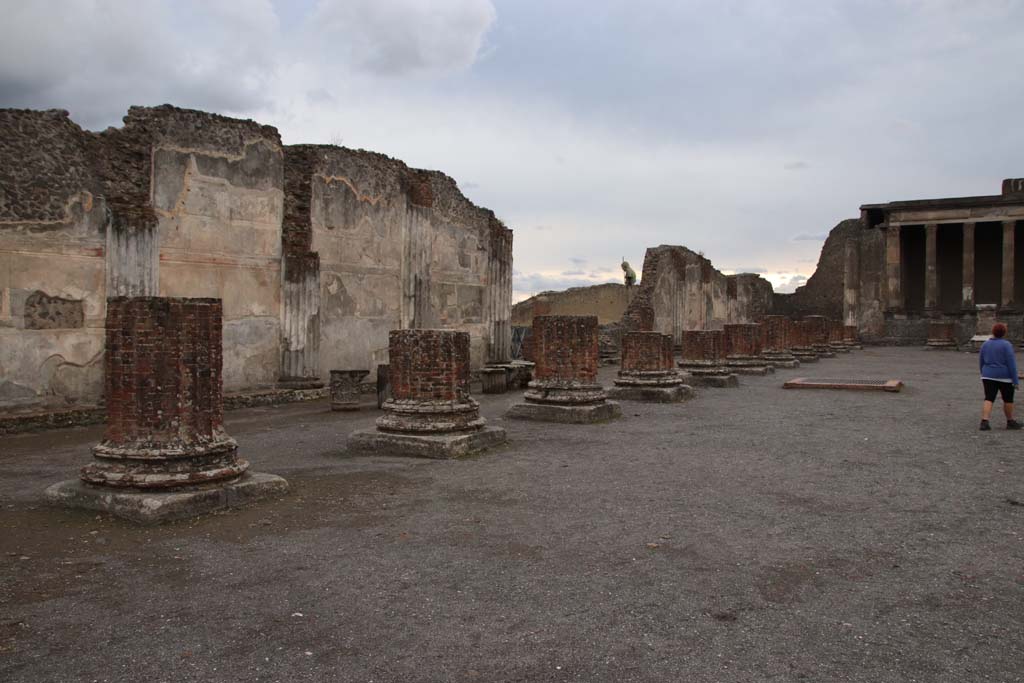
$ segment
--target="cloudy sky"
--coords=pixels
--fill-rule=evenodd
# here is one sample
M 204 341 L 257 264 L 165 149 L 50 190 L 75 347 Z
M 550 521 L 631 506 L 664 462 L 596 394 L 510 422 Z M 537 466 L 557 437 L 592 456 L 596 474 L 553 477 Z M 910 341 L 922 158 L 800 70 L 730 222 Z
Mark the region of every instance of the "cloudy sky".
M 1001 178 L 1024 176 L 1024 2 L 1017 0 L 925 1 L 523 0 L 0 0 L 0 106 L 66 108 L 82 126 L 95 129 L 118 124 L 129 105 L 170 103 L 256 119 L 279 127 L 285 143 L 330 142 L 384 152 L 417 167 L 441 169 L 455 178 L 469 198 L 494 210 L 515 232 L 516 296 L 619 278 L 618 262 L 624 256 L 640 271 L 645 247 L 668 242 L 703 251 L 721 270 L 760 272 L 785 292 L 811 274 L 825 234 L 840 219 L 857 216 L 860 203 L 916 198 L 998 193 Z

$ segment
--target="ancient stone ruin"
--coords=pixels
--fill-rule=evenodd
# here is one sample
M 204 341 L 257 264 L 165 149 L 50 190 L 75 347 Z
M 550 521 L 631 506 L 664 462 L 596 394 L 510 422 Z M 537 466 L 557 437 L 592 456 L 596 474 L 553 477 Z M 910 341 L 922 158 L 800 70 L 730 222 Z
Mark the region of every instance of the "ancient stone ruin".
M 631 332 L 623 335 L 621 367 L 612 387 L 607 392 L 611 399 L 658 402 L 679 402 L 693 397 L 694 393 L 692 387 L 685 385 L 675 366 L 673 342 L 671 336 L 656 332 Z
M 781 315 L 767 315 L 762 321 L 763 348 L 761 356 L 765 363 L 774 368 L 783 368 L 790 369 L 799 367 L 800 363 L 792 353 L 791 324 L 789 319 Z
M 107 404 L 107 426 L 102 442 L 93 448 L 93 461 L 81 469 L 80 480 L 62 482 L 47 489 L 46 498 L 64 505 L 105 511 L 140 522 L 155 522 L 223 509 L 261 496 L 286 492 L 287 484 L 278 476 L 248 473 L 249 462 L 239 458 L 237 443 L 224 431 L 222 396 L 222 305 L 220 300 L 147 297 L 119 297 L 107 301 L 105 373 Z
M 720 330 L 683 330 L 682 335 L 681 359 L 677 365 L 685 371 L 688 383 L 698 386 L 716 387 L 720 388 L 731 387 L 738 387 L 738 377 L 726 366 L 724 332 Z
M 598 322 L 595 316 L 538 316 L 533 319 L 532 332 L 532 356 L 535 363 L 534 378 L 524 396 L 524 402 L 514 405 L 506 415 L 511 418 L 571 423 L 589 423 L 607 420 L 622 415 L 618 403 L 608 401 L 604 388 L 598 383 L 597 372 L 599 366 L 598 347 Z
M 383 405 L 384 415 L 376 420 L 376 429 L 353 432 L 348 441 L 352 452 L 367 452 L 435 458 L 455 458 L 471 454 L 503 443 L 506 439 L 505 430 L 487 424 L 479 413 L 479 404 L 470 395 L 470 337 L 468 333 L 448 330 L 418 329 L 414 330 L 394 330 L 389 335 L 389 365 L 391 396 Z
M 471 204 L 451 178 L 439 172 L 419 170 L 381 154 L 326 145 L 282 145 L 277 129 L 256 122 L 166 106 L 130 108 L 122 126 L 96 133 L 79 128 L 64 111 L 0 110 L 0 412 L 31 409 L 52 411 L 99 404 L 103 389 L 103 324 L 108 296 L 218 297 L 224 302 L 224 389 L 230 393 L 313 389 L 309 396 L 321 396 L 331 370 L 369 369 L 371 381 L 378 365 L 386 363 L 390 329 L 441 327 L 469 332 L 472 367 L 509 360 L 513 233 L 490 211 Z
M 743 323 L 739 324 L 725 324 L 723 331 L 724 350 L 726 355 L 726 366 L 733 372 L 738 374 L 757 375 L 765 375 L 774 372 L 774 367 L 766 363 L 762 357 L 763 347 L 763 331 L 760 325 L 756 323 Z

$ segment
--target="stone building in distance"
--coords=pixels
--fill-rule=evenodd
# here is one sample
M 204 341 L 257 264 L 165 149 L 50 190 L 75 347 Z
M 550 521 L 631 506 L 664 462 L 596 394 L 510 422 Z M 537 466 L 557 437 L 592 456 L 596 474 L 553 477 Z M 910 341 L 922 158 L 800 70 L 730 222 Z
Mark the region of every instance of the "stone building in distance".
M 928 336 L 928 321 L 941 320 L 955 322 L 957 338 L 963 342 L 985 326 L 984 321 L 993 316 L 1008 324 L 1011 338 L 1024 338 L 1024 179 L 1004 179 L 1000 195 L 901 201 L 861 206 L 861 227 L 845 241 L 843 308 L 847 324 L 857 325 L 864 340 L 895 343 L 923 343 Z
M 415 170 L 385 155 L 331 146 L 282 146 L 277 129 L 259 123 L 168 106 L 130 108 L 122 126 L 97 133 L 81 129 L 64 111 L 0 110 L 0 411 L 96 404 L 101 399 L 105 301 L 114 296 L 214 297 L 223 300 L 223 380 L 226 393 L 321 383 L 332 369 L 369 369 L 387 361 L 388 333 L 391 329 L 441 327 L 469 332 L 473 365 L 507 358 L 510 345 L 512 232 L 488 210 L 473 205 L 443 172 Z

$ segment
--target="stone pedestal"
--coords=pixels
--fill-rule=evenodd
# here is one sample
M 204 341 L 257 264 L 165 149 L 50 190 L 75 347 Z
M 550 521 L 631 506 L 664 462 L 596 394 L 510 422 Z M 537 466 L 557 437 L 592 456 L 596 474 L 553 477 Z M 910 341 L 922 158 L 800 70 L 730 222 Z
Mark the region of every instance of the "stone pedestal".
M 956 328 L 954 321 L 929 321 L 928 336 L 926 344 L 926 348 L 936 350 L 954 350 L 958 347 L 955 334 Z
M 828 345 L 831 350 L 838 353 L 849 353 L 850 349 L 845 340 L 845 333 L 843 324 L 841 322 L 829 320 L 828 323 Z
M 479 415 L 479 405 L 469 394 L 470 370 L 470 339 L 468 333 L 448 330 L 418 330 L 392 330 L 389 335 L 389 371 L 392 397 L 383 403 L 384 415 L 376 420 L 376 430 L 355 431 L 349 438 L 349 450 L 356 452 L 435 458 L 454 458 L 468 455 L 505 442 L 506 435 L 503 429 L 486 425 L 486 420 Z
M 860 350 L 863 348 L 860 342 L 859 335 L 859 331 L 857 325 L 843 325 L 843 340 L 847 347 L 853 350 Z
M 503 365 L 502 366 L 486 367 L 481 369 L 481 375 L 482 393 L 487 394 L 499 394 L 508 392 L 508 381 L 511 369 Z
M 782 368 L 799 368 L 800 362 L 790 351 L 791 344 L 789 336 L 789 319 L 780 315 L 770 315 L 764 317 L 761 323 L 763 346 L 761 357 L 765 364 L 777 369 Z
M 768 366 L 761 357 L 763 349 L 763 333 L 760 324 L 744 323 L 742 324 L 725 324 L 724 329 L 724 344 L 726 356 L 725 363 L 726 367 L 737 374 L 756 375 L 765 375 L 774 373 L 774 367 Z
M 797 360 L 804 364 L 818 361 L 818 355 L 809 341 L 807 325 L 802 321 L 789 320 L 787 326 L 787 335 L 789 339 L 790 347 L 790 351 Z
M 807 344 L 812 348 L 819 358 L 831 358 L 835 356 L 834 350 L 829 346 L 830 330 L 830 321 L 824 316 L 811 315 L 805 317 L 801 323 L 805 332 Z
M 617 399 L 656 402 L 678 402 L 692 398 L 694 393 L 691 387 L 685 385 L 674 365 L 673 337 L 656 332 L 629 332 L 621 338 L 621 368 L 612 388 L 608 390 L 609 397 Z
M 359 404 L 361 396 L 361 382 L 369 374 L 369 370 L 331 370 L 330 375 L 330 403 L 332 411 L 354 411 L 359 410 Z
M 153 523 L 231 507 L 263 496 L 287 492 L 287 483 L 278 476 L 247 474 L 248 462 L 239 458 L 237 443 L 223 430 L 222 373 L 222 305 L 218 299 L 179 299 L 152 297 L 119 297 L 107 301 L 105 369 L 107 424 L 103 440 L 93 448 L 94 461 L 81 469 L 79 480 L 59 483 L 45 490 L 47 500 L 65 505 L 109 512 L 138 522 Z
M 598 358 L 597 318 L 593 316 L 536 316 L 533 321 L 531 338 L 535 365 L 534 378 L 524 396 L 525 401 L 512 407 L 506 415 L 510 418 L 569 423 L 590 423 L 603 421 L 621 416 L 621 409 L 617 403 L 607 401 L 607 395 L 597 380 Z
M 738 387 L 738 379 L 735 373 L 725 365 L 724 331 L 718 330 L 684 330 L 682 333 L 681 358 L 677 366 L 683 369 L 687 375 L 685 382 L 695 386 L 722 387 Z

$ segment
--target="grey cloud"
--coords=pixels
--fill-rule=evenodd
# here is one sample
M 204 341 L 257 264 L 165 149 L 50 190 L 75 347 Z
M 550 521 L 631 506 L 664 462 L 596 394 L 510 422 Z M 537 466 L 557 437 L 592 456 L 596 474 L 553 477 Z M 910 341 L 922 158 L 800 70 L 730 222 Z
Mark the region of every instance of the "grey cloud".
M 577 267 L 581 267 L 587 263 L 587 259 L 578 257 L 570 257 L 568 260 Z
M 815 234 L 801 233 L 790 238 L 794 241 L 824 241 L 827 237 L 827 233 Z
M 809 163 L 802 161 L 797 161 L 784 164 L 784 169 L 792 171 L 793 170 L 803 170 L 809 168 Z
M 327 0 L 320 0 L 310 18 L 309 27 L 326 50 L 345 54 L 347 62 L 357 68 L 379 75 L 393 77 L 416 73 L 467 68 L 477 59 L 486 33 L 496 19 L 496 10 L 489 0 Z
M 585 271 L 579 270 L 572 270 L 570 271 L 564 271 L 560 274 L 565 277 L 575 277 L 588 275 Z
M 769 271 L 766 268 L 758 266 L 756 267 L 739 267 L 731 269 L 735 273 L 765 274 Z
M 790 293 L 794 292 L 796 288 L 806 283 L 808 277 L 801 275 L 794 275 L 786 282 L 775 289 L 776 292 L 781 293 Z

